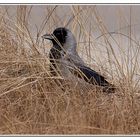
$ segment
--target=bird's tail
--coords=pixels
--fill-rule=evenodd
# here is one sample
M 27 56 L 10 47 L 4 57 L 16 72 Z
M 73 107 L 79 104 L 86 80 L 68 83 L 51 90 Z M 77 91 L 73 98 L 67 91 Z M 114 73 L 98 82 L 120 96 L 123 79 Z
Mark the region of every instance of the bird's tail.
M 109 93 L 113 93 L 117 90 L 117 86 L 116 88 L 113 84 L 109 84 L 109 85 L 103 87 L 103 92 Z

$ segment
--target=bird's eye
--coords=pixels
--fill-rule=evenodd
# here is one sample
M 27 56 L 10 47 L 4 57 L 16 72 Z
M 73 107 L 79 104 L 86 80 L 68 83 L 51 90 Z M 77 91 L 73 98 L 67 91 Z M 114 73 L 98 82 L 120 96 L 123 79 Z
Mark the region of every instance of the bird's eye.
M 60 33 L 57 33 L 57 35 L 60 35 Z

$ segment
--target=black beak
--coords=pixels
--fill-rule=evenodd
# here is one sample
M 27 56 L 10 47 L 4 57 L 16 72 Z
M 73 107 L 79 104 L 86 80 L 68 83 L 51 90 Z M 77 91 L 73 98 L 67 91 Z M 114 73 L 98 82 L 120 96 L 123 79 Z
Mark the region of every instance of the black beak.
M 44 39 L 53 40 L 54 38 L 52 34 L 46 34 L 41 37 Z

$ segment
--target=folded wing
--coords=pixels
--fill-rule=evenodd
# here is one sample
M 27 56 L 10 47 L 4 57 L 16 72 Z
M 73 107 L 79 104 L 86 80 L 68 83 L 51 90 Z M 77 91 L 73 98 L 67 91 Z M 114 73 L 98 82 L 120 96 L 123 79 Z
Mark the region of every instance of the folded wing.
M 75 66 L 77 67 L 72 71 L 74 75 L 78 76 L 78 77 L 83 79 L 87 82 L 91 84 L 98 85 L 98 86 L 102 86 L 106 92 L 108 89 L 109 93 L 110 91 L 114 91 L 115 89 L 114 85 L 110 84 L 109 82 L 105 80 L 105 78 L 95 71 L 90 68 L 83 65 L 77 65 L 79 66 Z

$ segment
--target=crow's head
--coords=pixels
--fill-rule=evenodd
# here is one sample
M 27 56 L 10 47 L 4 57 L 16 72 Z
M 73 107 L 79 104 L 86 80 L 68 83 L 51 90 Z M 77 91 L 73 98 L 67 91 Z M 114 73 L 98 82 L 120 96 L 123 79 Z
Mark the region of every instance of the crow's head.
M 60 28 L 56 28 L 53 32 L 52 34 L 46 34 L 42 36 L 43 39 L 47 39 L 52 41 L 53 45 L 53 47 L 58 48 L 58 47 L 65 50 L 66 51 L 70 50 L 71 51 L 76 51 L 76 41 L 74 36 L 71 31 L 63 27 L 58 27 Z

